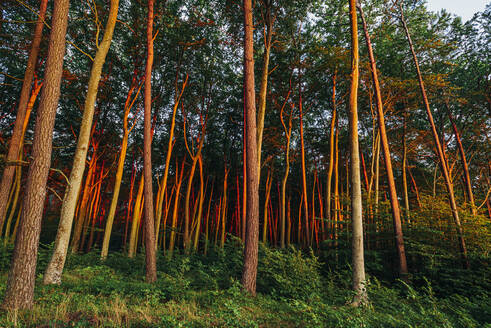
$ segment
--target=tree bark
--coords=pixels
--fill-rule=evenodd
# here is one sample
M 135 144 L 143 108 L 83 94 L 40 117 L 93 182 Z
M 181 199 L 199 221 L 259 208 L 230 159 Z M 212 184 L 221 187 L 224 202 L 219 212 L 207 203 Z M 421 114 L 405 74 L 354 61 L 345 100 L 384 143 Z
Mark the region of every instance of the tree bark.
M 52 20 L 52 26 L 49 43 L 44 82 L 40 103 L 37 114 L 34 136 L 32 158 L 28 173 L 25 196 L 19 228 L 14 248 L 12 263 L 8 276 L 7 286 L 3 306 L 8 309 L 29 308 L 33 305 L 35 278 L 35 273 L 43 210 L 45 202 L 47 177 L 49 173 L 52 148 L 53 131 L 60 92 L 68 17 L 69 0 L 57 0 L 54 5 Z M 14 155 L 18 156 L 18 150 Z
M 110 47 L 118 12 L 119 0 L 111 0 L 108 19 L 106 25 L 103 39 L 96 53 L 91 70 L 85 102 L 83 116 L 78 139 L 68 186 L 67 187 L 61 211 L 60 218 L 53 254 L 45 272 L 43 280 L 44 284 L 60 284 L 67 253 L 76 205 L 84 173 L 88 147 L 90 139 L 94 112 L 94 106 L 97 98 L 98 88 L 103 66 Z
M 351 80 L 349 104 L 350 154 L 351 205 L 352 227 L 352 254 L 353 276 L 353 288 L 356 293 L 353 300 L 352 305 L 357 306 L 366 302 L 367 298 L 366 288 L 364 260 L 363 237 L 362 203 L 359 150 L 358 133 L 358 121 L 357 104 L 358 90 L 359 68 L 358 41 L 357 12 L 356 14 L 356 0 L 349 0 L 349 6 L 351 29 L 351 49 L 352 53 L 351 74 Z
M 156 269 L 155 226 L 153 198 L 152 175 L 151 149 L 152 137 L 152 112 L 151 107 L 152 103 L 151 82 L 153 59 L 153 31 L 154 9 L 154 0 L 148 0 L 147 35 L 147 58 L 145 74 L 144 120 L 144 185 L 145 201 L 144 205 L 145 217 L 145 248 L 146 270 L 146 282 L 150 283 L 155 282 L 157 278 Z
M 247 191 L 247 206 L 246 210 L 247 214 L 246 231 L 243 272 L 241 281 L 244 289 L 252 295 L 256 294 L 256 283 L 258 256 L 259 218 L 259 206 L 257 160 L 257 147 L 256 143 L 257 139 L 254 76 L 253 37 L 253 18 L 251 0 L 243 0 L 244 20 L 244 83 L 246 119 L 246 169 L 247 181 L 246 185 Z
M 17 113 L 12 136 L 9 145 L 6 162 L 17 160 L 21 146 L 21 140 L 23 133 L 23 128 L 31 91 L 31 86 L 35 71 L 36 64 L 41 42 L 45 16 L 48 0 L 41 0 L 38 18 L 36 24 L 32 43 L 24 76 Z M 12 165 L 7 165 L 4 170 L 0 184 L 0 227 L 2 227 L 4 222 L 8 201 L 8 197 L 16 167 Z

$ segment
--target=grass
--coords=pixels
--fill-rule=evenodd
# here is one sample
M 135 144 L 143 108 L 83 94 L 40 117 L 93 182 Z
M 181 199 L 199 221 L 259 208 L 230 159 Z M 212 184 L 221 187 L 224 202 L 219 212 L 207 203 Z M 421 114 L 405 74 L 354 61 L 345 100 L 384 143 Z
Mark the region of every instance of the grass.
M 368 288 L 370 304 L 362 308 L 353 308 L 347 305 L 351 299 L 349 261 L 333 270 L 328 259 L 320 253 L 319 257 L 291 248 L 284 251 L 261 246 L 258 279 L 258 295 L 254 299 L 242 292 L 239 283 L 243 251 L 237 241 L 230 241 L 223 250 L 213 250 L 206 256 L 177 254 L 171 259 L 162 256 L 158 260 L 158 281 L 154 284 L 144 283 L 144 260 L 142 256 L 130 260 L 121 253 L 112 254 L 102 263 L 97 252 L 69 257 L 62 284 L 58 286 L 45 286 L 40 282 L 51 249 L 42 249 L 39 259 L 39 271 L 35 294 L 35 305 L 30 311 L 0 312 L 0 327 L 245 327 L 491 327 L 491 272 L 487 265 L 487 259 L 476 258 L 473 263 L 474 271 L 464 271 L 442 262 L 429 271 L 413 276 L 410 284 L 395 280 L 384 280 L 376 273 L 380 268 L 368 269 L 371 273 Z M 4 293 L 10 252 L 4 250 L 0 255 L 0 296 Z

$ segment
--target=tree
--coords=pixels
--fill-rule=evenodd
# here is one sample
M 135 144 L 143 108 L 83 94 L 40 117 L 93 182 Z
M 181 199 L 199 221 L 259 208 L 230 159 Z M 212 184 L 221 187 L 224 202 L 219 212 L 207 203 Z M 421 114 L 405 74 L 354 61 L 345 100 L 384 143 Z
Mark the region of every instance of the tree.
M 242 277 L 242 284 L 244 289 L 254 296 L 256 292 L 256 283 L 258 256 L 259 218 L 258 170 L 257 159 L 257 147 L 256 143 L 257 139 L 254 76 L 253 35 L 253 20 L 251 0 L 243 0 L 244 22 L 244 94 L 245 117 L 246 129 L 244 138 L 246 139 L 246 173 L 247 179 L 246 186 L 247 190 L 246 227 L 246 235 L 244 251 L 244 261 Z
M 359 66 L 357 13 L 356 12 L 356 0 L 349 0 L 349 11 L 351 31 L 351 50 L 352 54 L 351 73 L 351 81 L 349 101 L 349 129 L 350 151 L 351 208 L 352 230 L 352 254 L 353 276 L 353 288 L 356 294 L 352 303 L 353 306 L 357 306 L 367 301 L 364 261 L 363 230 L 362 213 L 362 201 L 359 150 L 358 133 L 358 121 L 357 104 L 358 90 Z
M 152 102 L 151 82 L 153 59 L 153 38 L 154 0 L 148 0 L 147 35 L 147 59 L 145 73 L 144 115 L 144 194 L 145 200 L 144 204 L 145 218 L 145 244 L 146 266 L 146 282 L 155 282 L 157 278 L 156 269 L 156 258 L 154 220 L 154 209 L 153 200 L 151 151 L 152 137 L 152 110 L 151 112 Z
M 57 0 L 54 6 L 44 81 L 44 87 L 42 91 L 40 103 L 37 113 L 33 145 L 32 161 L 29 166 L 25 197 L 22 209 L 21 219 L 16 239 L 11 267 L 9 272 L 6 291 L 3 306 L 9 309 L 30 308 L 33 304 L 35 277 L 35 273 L 43 210 L 46 193 L 46 184 L 50 167 L 53 132 L 60 91 L 64 55 L 65 51 L 65 38 L 68 20 L 69 0 Z
M 64 265 L 66 258 L 73 221 L 78 197 L 84 173 L 88 147 L 90 140 L 96 99 L 103 66 L 110 47 L 117 18 L 119 4 L 119 0 L 111 0 L 108 18 L 106 25 L 103 39 L 95 55 L 90 75 L 87 93 L 84 107 L 84 111 L 71 172 L 61 211 L 59 224 L 53 254 L 46 270 L 43 280 L 45 284 L 60 284 Z

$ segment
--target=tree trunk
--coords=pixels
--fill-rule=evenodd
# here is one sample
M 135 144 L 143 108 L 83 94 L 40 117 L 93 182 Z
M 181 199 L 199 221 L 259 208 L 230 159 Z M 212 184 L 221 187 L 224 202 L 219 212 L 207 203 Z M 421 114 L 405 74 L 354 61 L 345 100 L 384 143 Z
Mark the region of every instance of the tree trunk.
M 286 214 L 286 186 L 289 174 L 290 168 L 290 145 L 292 129 L 293 109 L 293 105 L 289 117 L 288 124 L 288 128 L 287 128 L 283 118 L 283 112 L 291 91 L 290 89 L 283 105 L 281 109 L 280 116 L 281 121 L 285 134 L 286 139 L 285 168 L 285 172 L 281 184 L 281 200 L 280 237 L 280 244 L 281 248 L 285 248 L 285 236 Z M 290 230 L 288 230 L 288 234 L 286 243 L 289 244 Z
M 404 244 L 399 204 L 395 185 L 395 181 L 393 173 L 389 145 L 386 131 L 384 115 L 381 92 L 378 77 L 376 65 L 370 38 L 363 11 L 360 2 L 357 2 L 357 4 L 363 24 L 364 33 L 367 45 L 372 76 L 376 97 L 378 120 L 378 124 L 382 145 L 387 176 L 387 180 L 391 205 L 396 248 L 399 260 L 399 273 L 404 279 L 408 272 Z
M 402 175 L 404 194 L 405 207 L 406 217 L 407 222 L 410 224 L 410 212 L 409 197 L 408 193 L 407 172 L 407 147 L 406 138 L 407 122 L 407 118 L 405 113 L 404 112 L 403 134 L 403 148 L 402 171 Z
M 470 203 L 473 216 L 477 216 L 477 209 L 475 203 L 472 189 L 472 185 L 467 161 L 464 149 L 462 143 L 461 139 L 460 134 L 454 120 L 447 102 L 446 107 L 447 111 L 454 133 L 457 143 L 462 162 L 463 169 L 464 173 L 465 189 Z
M 241 281 L 244 289 L 252 295 L 256 294 L 256 283 L 258 256 L 259 218 L 259 207 L 257 159 L 257 147 L 256 143 L 257 139 L 254 76 L 253 37 L 253 18 L 251 0 L 243 0 L 244 22 L 244 84 L 246 119 L 246 144 L 247 206 L 246 210 L 247 214 L 245 247 L 244 250 L 244 261 L 242 277 Z
M 302 92 L 300 84 L 299 86 L 299 113 L 300 125 L 301 157 L 302 191 L 303 189 L 304 205 L 303 211 L 304 213 L 305 225 L 306 245 L 309 246 L 311 245 L 310 237 L 309 220 L 308 201 L 307 188 L 306 175 L 305 152 L 304 140 L 303 123 L 303 109 Z
M 144 205 L 145 215 L 145 242 L 146 276 L 146 282 L 150 283 L 155 282 L 157 278 L 156 269 L 155 227 L 153 197 L 152 170 L 151 154 L 152 132 L 152 112 L 151 107 L 152 103 L 151 82 L 153 59 L 153 31 L 154 9 L 154 0 L 148 0 L 148 6 L 147 29 L 147 59 L 145 73 L 145 86 L 144 109 L 144 177 L 145 181 L 144 185 L 145 201 Z
M 365 303 L 367 298 L 365 282 L 364 254 L 363 245 L 362 199 L 358 135 L 358 124 L 357 101 L 359 70 L 358 39 L 357 14 L 356 11 L 356 0 L 349 0 L 349 5 L 351 28 L 352 55 L 351 72 L 351 82 L 349 104 L 350 151 L 351 174 L 350 178 L 351 182 L 351 213 L 353 230 L 352 235 L 353 288 L 356 294 L 352 304 L 355 306 Z
M 174 135 L 176 116 L 178 107 L 182 96 L 186 87 L 188 79 L 188 75 L 186 78 L 181 88 L 180 95 L 176 96 L 176 100 L 173 108 L 173 112 L 171 120 L 171 125 L 169 135 L 169 139 L 166 157 L 164 172 L 160 186 L 161 191 L 162 195 L 165 191 L 167 186 L 169 168 L 174 142 Z M 155 227 L 156 237 L 158 237 L 160 228 L 161 217 L 162 215 L 163 197 L 161 197 L 157 203 Z M 177 79 L 176 82 L 177 85 Z
M 7 155 L 5 161 L 8 162 L 17 160 L 21 146 L 21 141 L 26 114 L 31 91 L 31 86 L 35 71 L 35 68 L 41 42 L 45 16 L 48 0 L 41 0 L 38 18 L 36 24 L 32 43 L 24 76 L 17 113 L 12 136 L 10 141 Z M 2 177 L 0 184 L 0 227 L 2 227 L 4 222 L 7 206 L 9 192 L 12 184 L 12 180 L 15 172 L 15 166 L 11 165 L 6 165 Z
M 263 66 L 258 104 L 259 108 L 257 122 L 257 143 L 258 173 L 258 179 L 260 179 L 262 146 L 266 103 L 269 69 L 270 54 L 272 43 L 272 37 L 273 33 L 272 29 L 273 19 L 271 15 L 271 1 L 265 1 L 262 3 L 266 6 L 264 36 L 264 45 Z
M 403 13 L 402 5 L 399 2 L 399 7 L 401 15 L 400 18 L 406 34 L 416 69 L 420 89 L 425 107 L 432 132 L 439 161 L 444 178 L 446 187 L 448 192 L 449 201 L 456 228 L 459 244 L 461 256 L 464 268 L 469 268 L 469 262 L 467 256 L 467 251 L 460 220 L 452 183 L 449 172 L 447 163 L 434 121 L 431 111 L 418 61 L 407 25 Z
M 68 18 L 69 0 L 57 0 L 54 5 L 51 30 L 43 89 L 37 114 L 33 144 L 32 160 L 29 168 L 24 202 L 18 231 L 13 254 L 12 264 L 9 272 L 6 291 L 3 306 L 9 309 L 28 308 L 32 306 L 34 295 L 35 273 L 43 210 L 46 193 L 46 184 L 50 167 L 53 132 L 60 91 L 64 55 L 65 51 L 65 40 Z M 18 149 L 13 155 L 18 156 Z
M 44 284 L 60 284 L 67 253 L 76 205 L 84 173 L 88 147 L 90 139 L 95 104 L 97 96 L 99 83 L 104 62 L 110 47 L 118 12 L 119 0 L 111 0 L 108 19 L 106 25 L 103 39 L 96 53 L 91 70 L 81 126 L 78 139 L 68 186 L 67 187 L 61 211 L 60 218 L 53 254 L 45 272 L 43 280 Z

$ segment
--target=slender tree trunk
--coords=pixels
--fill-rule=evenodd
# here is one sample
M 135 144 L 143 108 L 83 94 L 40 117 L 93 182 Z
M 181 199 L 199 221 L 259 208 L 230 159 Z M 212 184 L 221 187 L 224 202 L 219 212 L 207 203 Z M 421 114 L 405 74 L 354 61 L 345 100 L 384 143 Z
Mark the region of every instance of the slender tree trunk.
M 360 2 L 357 2 L 363 24 L 364 32 L 368 50 L 372 76 L 376 97 L 378 120 L 378 124 L 382 145 L 387 176 L 387 180 L 391 205 L 396 248 L 399 260 L 399 274 L 404 278 L 408 273 L 407 262 L 405 252 L 399 204 L 395 185 L 395 181 L 392 168 L 392 162 L 390 154 L 390 150 L 386 131 L 381 92 L 379 83 L 376 65 L 370 38 L 363 11 Z
M 203 164 L 201 152 L 198 157 L 199 168 L 200 176 L 200 182 L 199 201 L 196 227 L 194 238 L 193 248 L 195 252 L 198 250 L 199 237 L 201 228 L 201 224 L 203 207 L 205 195 L 204 190 Z
M 223 198 L 222 198 L 220 214 L 221 214 L 220 220 L 221 224 L 220 245 L 221 248 L 223 248 L 225 243 L 226 235 L 226 229 L 227 209 L 227 205 L 228 183 L 228 179 L 229 169 L 225 166 L 225 171 L 223 183 Z M 219 229 L 218 225 L 217 227 L 217 231 Z
M 172 218 L 172 224 L 169 245 L 169 250 L 168 254 L 171 258 L 174 250 L 176 236 L 177 222 L 178 211 L 179 207 L 180 191 L 181 188 L 184 169 L 184 160 L 183 160 L 180 171 L 180 175 L 178 178 L 178 172 L 176 169 L 176 176 L 175 174 L 176 182 L 175 200 L 174 204 Z M 176 167 L 177 169 L 177 165 L 176 163 Z
M 471 209 L 474 217 L 477 215 L 477 209 L 475 203 L 472 189 L 472 185 L 467 161 L 464 149 L 462 143 L 461 139 L 460 134 L 456 125 L 449 107 L 447 102 L 446 106 L 448 115 L 454 132 L 462 162 L 463 169 L 464 173 L 465 189 L 471 205 Z
M 433 118 L 426 92 L 418 61 L 407 25 L 403 13 L 402 5 L 399 2 L 399 7 L 401 15 L 400 18 L 407 37 L 418 77 L 419 84 L 423 100 L 432 132 L 439 161 L 444 178 L 446 187 L 448 192 L 449 201 L 456 228 L 459 244 L 461 256 L 464 268 L 469 268 L 469 262 L 467 256 L 467 251 L 460 220 L 452 183 L 448 168 L 447 162 L 443 150 Z
M 408 193 L 407 172 L 407 144 L 406 139 L 407 123 L 407 119 L 406 114 L 404 114 L 403 133 L 403 150 L 402 171 L 402 175 L 404 194 L 405 207 L 406 217 L 407 222 L 410 224 L 410 212 L 409 197 Z
M 326 207 L 326 217 L 329 226 L 332 222 L 331 209 L 332 199 L 331 193 L 332 177 L 334 165 L 335 157 L 334 151 L 335 145 L 334 146 L 335 138 L 335 130 L 337 117 L 336 100 L 336 91 L 337 71 L 335 71 L 332 81 L 333 81 L 332 96 L 332 104 L 333 108 L 330 126 L 329 147 L 329 162 L 327 182 L 327 188 L 326 192 L 327 196 Z
M 140 179 L 139 187 L 138 189 L 134 207 L 130 236 L 129 246 L 128 251 L 128 257 L 133 258 L 136 252 L 137 247 L 136 242 L 141 214 L 141 205 L 143 201 L 144 185 L 144 173 L 142 173 L 142 177 Z
M 15 172 L 15 166 L 8 164 L 8 162 L 17 160 L 21 146 L 21 141 L 26 114 L 31 91 L 31 86 L 35 71 L 36 64 L 41 42 L 45 16 L 48 0 L 41 0 L 38 18 L 36 24 L 32 43 L 24 76 L 17 113 L 12 136 L 10 142 L 6 160 L 7 164 L 3 172 L 2 178 L 0 184 L 0 227 L 2 227 L 5 217 L 9 192 L 12 184 L 12 180 Z
M 266 13 L 265 12 L 264 45 L 263 66 L 259 97 L 258 101 L 259 103 L 257 123 L 257 143 L 258 173 L 258 179 L 260 179 L 262 146 L 264 125 L 266 106 L 266 101 L 268 81 L 269 71 L 270 54 L 272 43 L 272 37 L 273 33 L 272 29 L 273 19 L 271 15 L 271 1 L 264 1 Z
M 351 28 L 352 55 L 351 72 L 351 81 L 349 109 L 350 144 L 351 182 L 351 212 L 353 229 L 352 234 L 353 282 L 353 288 L 356 294 L 353 301 L 353 306 L 357 306 L 366 302 L 367 296 L 366 292 L 363 241 L 362 202 L 361 184 L 358 133 L 358 119 L 357 106 L 359 70 L 358 41 L 357 12 L 356 14 L 356 0 L 349 0 L 349 5 Z
M 288 123 L 288 128 L 287 128 L 283 118 L 283 112 L 291 91 L 290 89 L 284 103 L 281 109 L 280 116 L 281 121 L 285 133 L 286 141 L 285 166 L 285 172 L 281 184 L 281 205 L 280 240 L 280 244 L 281 248 L 285 248 L 285 233 L 286 211 L 286 205 L 285 201 L 286 195 L 286 186 L 289 174 L 290 168 L 290 145 L 292 128 L 293 110 L 293 106 L 290 112 Z M 289 245 L 290 231 L 289 229 L 286 243 Z
M 167 185 L 170 162 L 174 143 L 174 135 L 176 116 L 178 107 L 183 94 L 187 84 L 188 76 L 186 78 L 181 88 L 180 95 L 176 96 L 176 100 L 173 108 L 173 112 L 171 120 L 171 125 L 169 135 L 169 139 L 166 157 L 164 172 L 160 186 L 162 193 L 166 190 Z M 159 234 L 160 225 L 162 213 L 163 198 L 162 196 L 157 204 L 156 215 L 156 221 L 155 226 L 156 236 L 160 235 Z
M 119 0 L 111 0 L 108 19 L 106 25 L 103 39 L 96 53 L 91 70 L 81 126 L 78 139 L 68 186 L 67 187 L 61 211 L 60 218 L 53 254 L 44 275 L 43 280 L 44 284 L 60 284 L 67 253 L 76 205 L 84 173 L 88 147 L 90 139 L 95 104 L 97 96 L 99 83 L 104 62 L 110 47 L 118 12 Z
M 95 169 L 97 161 L 97 150 L 95 147 L 92 156 L 91 160 L 89 163 L 89 169 L 87 173 L 84 187 L 81 200 L 79 201 L 77 218 L 71 242 L 71 249 L 72 253 L 77 253 L 79 250 L 79 246 L 83 228 L 83 225 L 85 221 L 87 210 L 87 205 L 89 201 L 90 195 L 90 188 L 92 183 L 93 173 Z
M 267 242 L 268 214 L 268 208 L 270 197 L 270 193 L 272 181 L 272 169 L 270 168 L 268 172 L 267 180 L 266 182 L 265 199 L 263 215 L 263 219 L 264 219 L 263 223 L 263 227 L 262 242 L 265 243 Z
M 32 160 L 29 168 L 24 201 L 19 228 L 14 248 L 12 263 L 8 276 L 7 286 L 3 306 L 8 309 L 29 308 L 33 305 L 36 264 L 43 209 L 45 202 L 47 180 L 50 166 L 53 132 L 60 91 L 64 55 L 65 51 L 65 40 L 68 18 L 69 0 L 57 0 L 54 5 L 51 30 L 43 89 L 37 114 L 33 144 Z M 13 155 L 18 156 L 18 148 Z
M 309 217 L 307 187 L 306 175 L 305 152 L 304 140 L 303 123 L 303 109 L 302 92 L 300 84 L 299 87 L 300 91 L 299 100 L 299 113 L 300 125 L 301 157 L 302 183 L 304 202 L 304 210 L 303 208 L 305 223 L 305 228 L 306 242 L 307 246 L 311 246 L 309 223 Z
M 256 295 L 256 283 L 258 256 L 259 218 L 259 197 L 258 193 L 257 148 L 256 110 L 255 99 L 254 74 L 253 41 L 253 17 L 251 0 L 243 0 L 244 22 L 244 90 L 245 94 L 246 126 L 246 146 L 247 204 L 246 240 L 245 240 L 243 272 L 241 281 L 244 289 L 252 295 Z
M 145 201 L 144 207 L 145 211 L 145 246 L 146 268 L 146 282 L 151 283 L 157 280 L 156 267 L 155 224 L 154 215 L 152 173 L 151 151 L 152 135 L 152 112 L 151 107 L 152 103 L 151 82 L 153 59 L 153 31 L 154 9 L 154 0 L 148 0 L 147 35 L 147 58 L 145 74 L 144 121 L 144 177 L 145 181 L 144 185 Z

